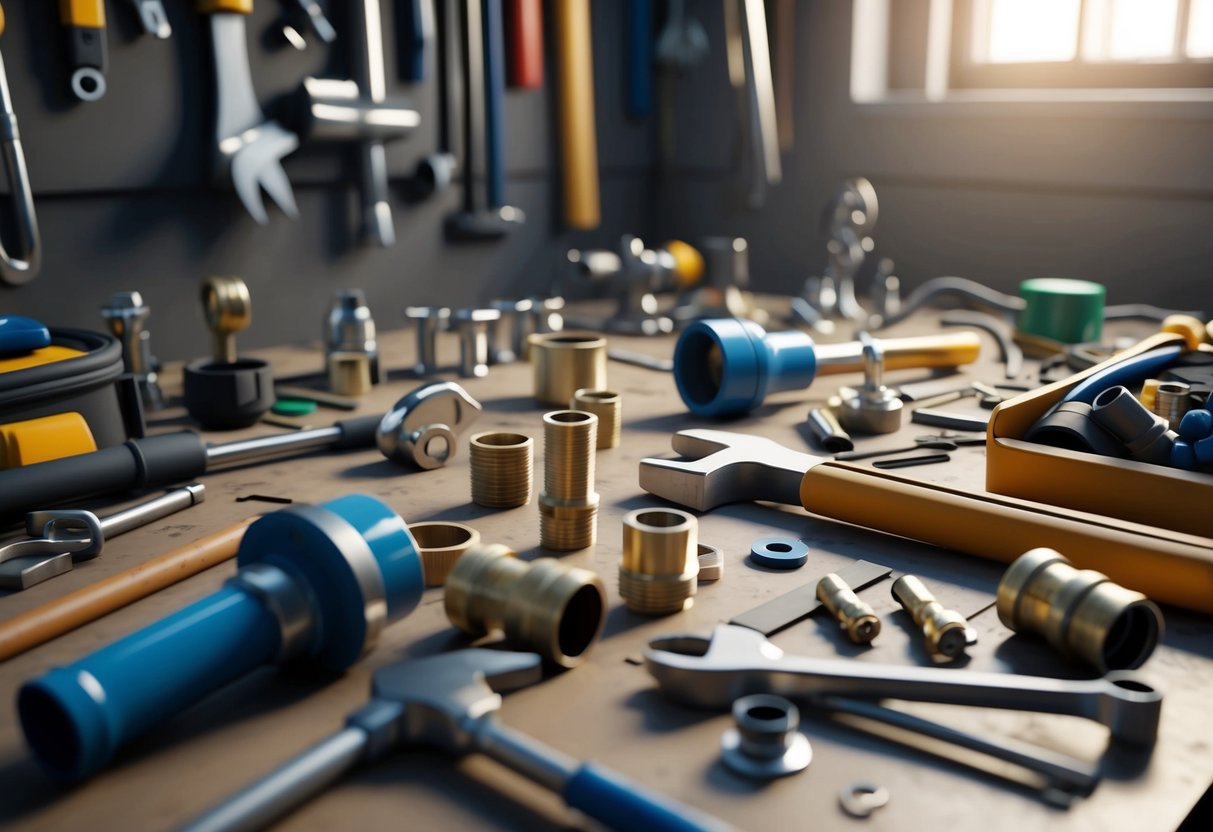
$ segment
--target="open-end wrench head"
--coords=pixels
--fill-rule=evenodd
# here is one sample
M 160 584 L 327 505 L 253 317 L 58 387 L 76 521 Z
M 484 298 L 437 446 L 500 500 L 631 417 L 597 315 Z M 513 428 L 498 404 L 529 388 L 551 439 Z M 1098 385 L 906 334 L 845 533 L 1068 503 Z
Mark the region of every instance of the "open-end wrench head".
M 732 432 L 703 429 L 691 429 L 673 434 L 672 446 L 684 459 L 646 458 L 640 462 L 639 485 L 652 494 L 696 510 L 705 511 L 727 503 L 754 500 L 764 500 L 800 506 L 800 485 L 805 471 L 824 460 L 818 457 L 793 451 L 766 438 Z
M 299 145 L 298 137 L 274 121 L 267 121 L 247 131 L 240 136 L 241 145 L 232 151 L 235 141 L 220 147 L 229 157 L 229 170 L 233 186 L 247 211 L 258 224 L 264 224 L 269 220 L 260 194 L 263 189 L 290 218 L 296 218 L 298 213 L 292 189 L 281 164 L 281 159 L 293 152 Z
M 401 662 L 378 669 L 373 676 L 372 694 L 375 698 L 404 705 L 404 716 L 397 742 L 427 742 L 454 753 L 470 748 L 471 738 L 465 734 L 472 721 L 498 710 L 501 705 L 501 694 L 537 683 L 542 677 L 542 659 L 538 654 L 474 648 Z

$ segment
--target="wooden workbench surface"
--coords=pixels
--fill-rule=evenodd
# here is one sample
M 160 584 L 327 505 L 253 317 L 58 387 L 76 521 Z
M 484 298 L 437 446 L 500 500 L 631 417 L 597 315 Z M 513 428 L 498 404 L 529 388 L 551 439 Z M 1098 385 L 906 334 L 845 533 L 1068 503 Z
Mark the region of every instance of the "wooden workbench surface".
M 803 511 L 740 503 L 701 516 L 699 539 L 724 549 L 725 579 L 702 586 L 690 611 L 651 620 L 626 612 L 615 588 L 623 515 L 633 508 L 661 504 L 637 486 L 639 460 L 669 453 L 672 432 L 704 424 L 688 416 L 669 375 L 611 362 L 610 386 L 622 394 L 625 423 L 623 446 L 598 453 L 597 489 L 602 498 L 596 548 L 563 556 L 563 561 L 598 571 L 608 588 L 610 607 L 604 636 L 583 666 L 506 696 L 500 719 L 575 757 L 592 758 L 664 794 L 689 802 L 746 829 L 793 829 L 1022 828 L 1170 830 L 1180 823 L 1213 780 L 1213 721 L 1207 715 L 1213 680 L 1213 621 L 1167 608 L 1166 636 L 1144 671 L 1165 695 L 1159 743 L 1151 757 L 1110 751 L 1098 790 L 1066 811 L 1049 805 L 1033 790 L 895 744 L 810 712 L 802 718 L 815 755 L 808 771 L 774 783 L 754 784 L 734 776 L 720 764 L 720 735 L 732 722 L 727 714 L 690 711 L 662 699 L 637 659 L 653 636 L 673 632 L 708 632 L 715 624 L 861 557 L 921 576 L 943 604 L 970 615 L 980 639 L 956 673 L 975 668 L 1077 678 L 1084 674 L 1037 641 L 1013 636 L 998 620 L 992 604 L 1002 565 L 811 517 Z M 333 731 L 367 699 L 371 672 L 386 663 L 461 647 L 469 641 L 444 618 L 441 589 L 429 589 L 413 615 L 387 628 L 375 652 L 339 678 L 267 669 L 239 681 L 158 727 L 126 749 L 104 773 L 72 789 L 53 784 L 37 769 L 23 746 L 12 703 L 20 682 L 64 664 L 217 589 L 235 570 L 229 562 L 0 665 L 0 825 L 9 830 L 173 829 Z M 506 543 L 524 558 L 540 557 L 537 503 L 500 512 L 470 504 L 466 434 L 456 459 L 442 469 L 425 472 L 398 468 L 372 450 L 289 459 L 208 474 L 205 503 L 111 541 L 101 557 L 29 590 L 0 598 L 2 620 L 274 505 L 235 499 L 252 493 L 315 503 L 354 491 L 378 495 L 410 522 L 440 519 L 472 524 L 487 542 Z M 543 829 L 585 825 L 560 800 L 482 757 L 453 761 L 426 750 L 408 750 L 349 777 L 282 821 L 281 829 Z M 870 650 L 857 648 L 828 620 L 816 616 L 773 637 L 787 653 L 919 666 L 929 664 L 911 622 L 890 596 L 887 580 L 862 593 L 882 617 L 885 629 Z M 1105 753 L 1105 729 L 1080 719 L 923 704 L 912 710 L 966 731 L 1023 740 L 1091 760 Z M 486 408 L 471 430 L 508 429 L 536 437 L 536 473 L 541 479 L 542 408 L 533 402 L 530 365 L 495 366 L 487 378 L 460 381 Z M 779 394 L 748 418 L 724 427 L 766 436 L 797 450 L 807 451 L 806 409 L 856 377 L 821 378 L 809 391 Z M 791 573 L 760 570 L 744 562 L 753 539 L 774 534 L 802 538 L 812 549 L 807 566 Z M 905 474 L 979 490 L 983 481 L 984 448 L 961 448 L 947 464 L 905 470 Z M 852 820 L 838 808 L 838 791 L 855 780 L 884 785 L 891 802 L 866 821 Z M 391 369 L 389 380 L 364 399 L 359 413 L 381 412 L 419 383 L 408 372 Z M 284 348 L 265 352 L 281 376 L 309 372 L 323 363 L 318 349 Z M 386 369 L 413 364 L 412 334 L 394 331 L 380 339 Z M 673 340 L 611 338 L 611 344 L 668 357 Z M 983 334 L 987 357 L 968 376 L 996 381 L 993 346 Z M 189 426 L 180 410 L 152 415 L 156 431 Z M 245 432 L 209 436 L 215 442 L 279 430 L 262 425 Z M 445 363 L 455 364 L 458 347 L 448 334 L 439 348 Z M 923 379 L 922 370 L 887 374 L 892 383 Z M 903 438 L 931 432 L 907 421 Z M 896 443 L 887 437 L 863 440 L 862 448 Z M 321 409 L 313 425 L 345 415 Z

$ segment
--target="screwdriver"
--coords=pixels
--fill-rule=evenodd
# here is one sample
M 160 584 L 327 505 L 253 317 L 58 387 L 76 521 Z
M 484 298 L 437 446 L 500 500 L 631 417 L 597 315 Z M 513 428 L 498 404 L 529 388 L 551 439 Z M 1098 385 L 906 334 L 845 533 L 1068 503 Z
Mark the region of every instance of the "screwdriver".
M 247 462 L 323 449 L 334 450 L 374 447 L 381 414 L 338 421 L 332 426 L 267 436 L 209 446 L 197 432 L 185 431 L 128 440 L 124 444 L 73 456 L 0 471 L 0 521 L 8 522 L 33 509 L 90 496 L 146 489 L 192 480 L 214 467 Z

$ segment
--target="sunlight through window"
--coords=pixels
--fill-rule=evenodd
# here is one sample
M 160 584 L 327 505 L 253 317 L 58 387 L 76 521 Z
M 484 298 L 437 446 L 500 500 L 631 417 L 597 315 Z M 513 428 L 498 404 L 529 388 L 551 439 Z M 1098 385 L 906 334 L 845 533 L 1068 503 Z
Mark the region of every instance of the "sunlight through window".
M 1011 63 L 1073 60 L 1076 50 L 1080 4 L 1079 0 L 991 0 L 986 4 L 988 17 L 983 25 L 979 15 L 978 25 L 986 37 L 985 61 L 991 63 Z
M 1190 4 L 1186 50 L 1188 57 L 1195 58 L 1213 58 L 1213 0 L 1190 0 Z

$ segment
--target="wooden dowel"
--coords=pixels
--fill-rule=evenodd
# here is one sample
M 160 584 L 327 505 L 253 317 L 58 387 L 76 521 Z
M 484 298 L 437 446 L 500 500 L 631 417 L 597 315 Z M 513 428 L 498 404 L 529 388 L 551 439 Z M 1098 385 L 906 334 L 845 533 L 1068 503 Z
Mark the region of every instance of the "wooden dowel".
M 155 557 L 146 562 L 28 611 L 0 624 L 0 662 L 11 658 L 213 566 L 234 557 L 246 529 L 258 516 L 253 516 L 221 531 Z

